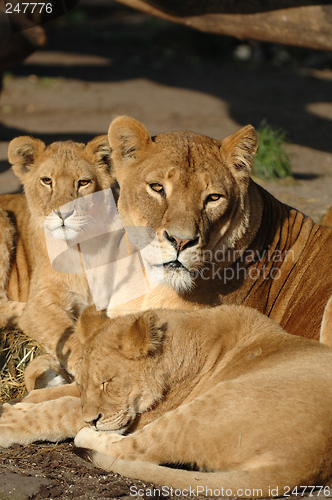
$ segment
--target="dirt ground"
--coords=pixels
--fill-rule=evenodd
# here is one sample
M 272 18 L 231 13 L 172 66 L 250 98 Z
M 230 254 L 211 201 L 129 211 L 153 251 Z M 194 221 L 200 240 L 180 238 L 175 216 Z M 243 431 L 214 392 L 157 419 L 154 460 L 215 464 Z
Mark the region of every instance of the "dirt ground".
M 4 74 L 0 105 L 0 193 L 19 191 L 19 183 L 9 168 L 7 157 L 8 142 L 15 136 L 29 134 L 49 142 L 71 139 L 86 142 L 96 135 L 106 133 L 111 119 L 120 114 L 129 114 L 142 121 L 153 134 L 168 130 L 189 129 L 217 138 L 222 138 L 248 123 L 258 126 L 264 118 L 270 125 L 286 129 L 289 139 L 287 149 L 295 178 L 280 182 L 264 181 L 264 186 L 281 200 L 303 211 L 318 221 L 332 203 L 332 54 L 264 44 L 243 44 L 231 39 L 202 34 L 127 10 L 111 2 L 82 0 L 77 8 L 68 15 L 47 26 L 48 42 L 44 49 L 34 54 L 22 65 L 11 69 Z M 139 484 L 91 467 L 73 454 L 72 443 L 57 444 L 43 444 L 0 450 L 0 500 L 11 500 L 61 498 L 92 499 L 130 497 L 130 485 Z M 238 59 L 241 51 L 252 56 L 246 61 Z M 149 491 L 145 490 L 144 497 L 150 497 Z

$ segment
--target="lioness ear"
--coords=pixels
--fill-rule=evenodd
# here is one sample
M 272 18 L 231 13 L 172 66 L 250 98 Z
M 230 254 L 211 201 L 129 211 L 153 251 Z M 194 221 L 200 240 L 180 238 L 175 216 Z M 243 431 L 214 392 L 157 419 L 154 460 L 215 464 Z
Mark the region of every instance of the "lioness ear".
M 124 334 L 120 348 L 121 352 L 128 358 L 132 359 L 149 356 L 157 353 L 161 349 L 163 336 L 163 332 L 162 328 L 158 327 L 158 317 L 156 313 L 152 311 L 148 311 L 141 314 L 139 318 L 135 319 L 128 331 Z
M 258 139 L 256 131 L 252 125 L 247 125 L 232 135 L 222 140 L 220 149 L 222 154 L 228 158 L 231 162 L 231 166 L 235 168 L 236 172 L 241 174 L 249 175 L 251 171 L 258 146 Z
M 113 152 L 112 156 L 115 163 L 136 158 L 139 151 L 145 149 L 152 140 L 145 126 L 136 119 L 126 116 L 119 116 L 113 120 L 109 128 L 108 136 L 109 142 Z
M 81 342 L 84 343 L 94 334 L 101 329 L 106 327 L 110 319 L 101 311 L 97 311 L 95 306 L 88 306 L 79 317 L 76 325 L 75 332 L 78 335 Z
M 13 170 L 16 176 L 21 180 L 34 164 L 36 157 L 44 151 L 46 147 L 44 143 L 40 140 L 32 137 L 26 136 L 22 136 L 14 139 L 10 142 L 8 149 L 8 157 L 9 161 L 12 165 Z
M 89 142 L 88 143 L 85 148 L 88 155 L 90 154 L 93 156 L 94 164 L 97 160 L 97 167 L 99 166 L 103 168 L 110 173 L 112 169 L 112 160 L 111 155 L 112 151 L 108 141 L 107 135 L 102 135 L 96 137 Z

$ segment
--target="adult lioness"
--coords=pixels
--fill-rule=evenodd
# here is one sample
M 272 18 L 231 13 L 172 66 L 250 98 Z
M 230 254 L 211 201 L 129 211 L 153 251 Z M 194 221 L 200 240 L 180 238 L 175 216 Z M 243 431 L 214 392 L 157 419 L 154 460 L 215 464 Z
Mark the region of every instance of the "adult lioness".
M 80 386 L 81 398 L 75 396 L 72 385 L 62 388 L 72 395 L 38 404 L 21 403 L 3 406 L 0 421 L 0 446 L 9 446 L 15 442 L 24 444 L 41 439 L 55 441 L 78 434 L 75 440 L 77 446 L 93 449 L 97 452 L 82 452 L 98 466 L 131 477 L 183 490 L 194 489 L 193 495 L 250 497 L 281 496 L 303 485 L 324 485 L 332 473 L 332 460 L 330 449 L 332 438 L 332 350 L 317 342 L 285 333 L 278 324 L 253 309 L 236 306 L 221 306 L 197 311 L 156 310 L 110 319 L 88 307 L 80 317 L 77 330 L 85 342 L 82 360 L 78 364 L 76 378 Z M 191 472 L 161 467 L 165 463 L 194 465 L 207 472 Z M 32 400 L 42 391 L 34 391 L 26 398 Z M 43 390 L 57 397 L 57 388 Z
M 332 293 L 331 261 L 332 257 L 332 228 L 320 226 L 298 211 L 281 203 L 249 178 L 257 147 L 257 136 L 252 126 L 247 126 L 231 136 L 221 141 L 190 132 L 170 132 L 151 138 L 143 124 L 124 115 L 115 119 L 110 125 L 109 136 L 116 177 L 120 187 L 118 209 L 124 226 L 148 225 L 157 232 L 162 252 L 166 286 L 160 286 L 144 297 L 127 305 L 127 309 L 144 309 L 157 307 L 194 308 L 224 304 L 241 304 L 253 307 L 279 322 L 286 330 L 294 334 L 317 339 L 325 305 Z M 109 316 L 120 312 L 109 310 Z
M 73 142 L 56 142 L 46 147 L 42 141 L 29 137 L 18 137 L 9 144 L 8 156 L 14 171 L 23 184 L 25 194 L 7 195 L 0 196 L 0 326 L 19 324 L 25 334 L 39 341 L 48 352 L 58 357 L 64 367 L 71 373 L 72 367 L 67 365 L 68 352 L 75 347 L 70 344 L 75 342 L 71 335 L 74 329 L 74 322 L 82 310 L 93 302 L 87 281 L 84 273 L 60 273 L 52 269 L 46 245 L 45 228 L 52 235 L 53 241 L 62 241 L 66 234 L 74 238 L 90 221 L 86 214 L 82 214 L 76 208 L 66 213 L 59 211 L 60 207 L 79 198 L 110 187 L 114 180 L 111 171 L 110 148 L 106 136 L 99 136 L 86 145 Z
M 321 221 L 321 224 L 324 225 L 332 225 L 332 206 L 326 213 L 323 217 Z

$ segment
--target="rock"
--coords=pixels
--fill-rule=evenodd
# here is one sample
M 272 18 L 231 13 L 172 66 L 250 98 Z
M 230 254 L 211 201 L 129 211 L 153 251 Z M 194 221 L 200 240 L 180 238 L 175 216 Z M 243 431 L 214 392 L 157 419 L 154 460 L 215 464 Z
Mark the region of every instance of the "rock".
M 49 480 L 42 478 L 33 477 L 29 476 L 25 476 L 21 474 L 9 473 L 2 473 L 0 481 L 0 496 L 1 500 L 27 500 L 38 493 L 41 487 L 47 484 L 53 484 Z

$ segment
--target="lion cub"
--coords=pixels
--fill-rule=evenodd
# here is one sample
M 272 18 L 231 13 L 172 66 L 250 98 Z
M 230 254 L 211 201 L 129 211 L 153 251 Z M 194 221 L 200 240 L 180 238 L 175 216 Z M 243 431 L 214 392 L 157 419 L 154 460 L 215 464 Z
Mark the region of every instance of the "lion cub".
M 77 390 L 72 384 L 61 389 L 68 389 L 68 396 L 36 404 L 23 402 L 14 406 L 4 405 L 0 423 L 0 446 L 9 446 L 15 442 L 26 444 L 38 439 L 57 440 L 76 435 L 75 444 L 95 451 L 78 451 L 100 467 L 134 478 L 180 489 L 199 489 L 200 495 L 221 496 L 210 492 L 223 488 L 230 490 L 229 496 L 265 496 L 286 494 L 296 486 L 325 484 L 332 472 L 332 457 L 330 451 L 332 439 L 332 350 L 317 342 L 288 334 L 277 324 L 253 309 L 237 306 L 222 306 L 190 312 L 171 310 L 157 310 L 123 316 L 112 320 L 88 307 L 78 321 L 77 330 L 84 345 L 83 357 L 78 364 L 76 376 L 82 398 L 75 397 Z M 200 473 L 163 467 L 162 464 L 186 464 L 199 467 Z M 49 399 L 58 397 L 57 388 L 43 390 Z
M 41 140 L 26 136 L 13 139 L 9 144 L 8 157 L 15 173 L 21 181 L 24 189 L 24 194 L 2 195 L 0 201 L 0 326 L 19 326 L 26 335 L 38 341 L 57 363 L 56 357 L 68 372 L 72 373 L 76 362 L 76 356 L 80 357 L 80 346 L 73 336 L 75 322 L 80 313 L 93 302 L 87 279 L 81 269 L 77 272 L 68 266 L 67 272 L 58 272 L 52 268 L 47 247 L 45 235 L 46 229 L 55 242 L 65 243 L 65 237 L 74 238 L 88 225 L 94 222 L 77 208 L 65 210 L 66 205 L 86 196 L 111 187 L 114 182 L 112 171 L 111 152 L 106 136 L 97 137 L 85 145 L 71 141 L 51 143 L 48 147 Z

